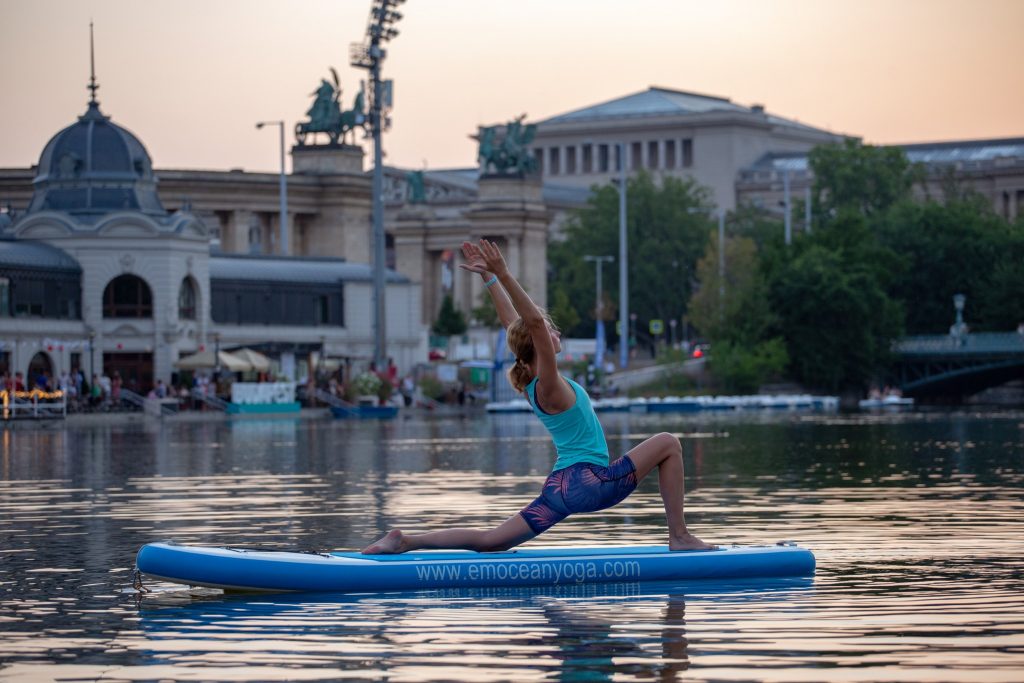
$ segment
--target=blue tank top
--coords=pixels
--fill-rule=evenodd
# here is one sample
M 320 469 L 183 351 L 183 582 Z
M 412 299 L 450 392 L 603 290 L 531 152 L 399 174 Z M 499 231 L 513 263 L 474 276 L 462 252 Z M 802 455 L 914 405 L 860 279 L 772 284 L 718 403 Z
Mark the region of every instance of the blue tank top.
M 579 384 L 565 377 L 575 394 L 575 404 L 561 413 L 551 414 L 542 411 L 537 404 L 535 394 L 538 378 L 534 378 L 526 387 L 525 392 L 535 414 L 550 433 L 558 455 L 552 471 L 557 470 L 582 462 L 587 462 L 607 466 L 609 459 L 609 452 L 604 433 L 587 393 Z

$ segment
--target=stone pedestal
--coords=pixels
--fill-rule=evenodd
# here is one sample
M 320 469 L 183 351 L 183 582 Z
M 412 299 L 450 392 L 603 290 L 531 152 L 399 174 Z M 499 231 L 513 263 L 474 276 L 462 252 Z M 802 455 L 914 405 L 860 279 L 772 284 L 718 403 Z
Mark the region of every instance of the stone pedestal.
M 293 176 L 300 180 L 289 187 L 289 193 L 314 190 L 319 197 L 318 212 L 303 219 L 305 255 L 341 258 L 354 262 L 367 263 L 372 262 L 371 207 L 371 181 L 363 169 L 363 151 L 360 147 L 348 145 L 303 146 L 297 145 L 292 148 Z
M 294 145 L 291 151 L 292 156 L 293 174 L 322 175 L 351 174 L 363 174 L 363 161 L 364 153 L 361 147 L 349 145 Z
M 546 264 L 547 229 L 552 215 L 543 202 L 543 188 L 539 176 L 520 177 L 485 175 L 479 181 L 477 201 L 471 205 L 466 213 L 473 238 L 486 238 L 496 240 L 503 249 L 510 269 L 536 303 L 542 306 L 547 306 Z M 469 281 L 469 290 L 464 296 L 474 303 L 483 286 L 478 277 Z

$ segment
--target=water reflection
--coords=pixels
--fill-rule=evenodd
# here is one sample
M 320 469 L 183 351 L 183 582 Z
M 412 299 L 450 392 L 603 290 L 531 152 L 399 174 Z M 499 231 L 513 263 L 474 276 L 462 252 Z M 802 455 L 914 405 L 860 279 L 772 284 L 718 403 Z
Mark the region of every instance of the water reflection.
M 164 591 L 142 597 L 139 614 L 148 656 L 162 662 L 190 662 L 199 659 L 218 666 L 245 664 L 257 678 L 275 677 L 273 671 L 253 670 L 258 664 L 277 666 L 285 653 L 291 666 L 326 667 L 343 671 L 372 670 L 391 680 L 520 680 L 542 675 L 545 679 L 602 681 L 627 676 L 671 680 L 690 665 L 685 619 L 687 600 L 702 602 L 726 594 L 736 603 L 790 600 L 795 592 L 811 590 L 809 579 L 776 579 L 765 582 L 706 583 L 697 586 L 662 583 L 577 585 L 559 587 L 430 591 L 403 594 L 275 596 L 271 598 L 217 597 L 202 592 Z M 282 653 L 266 652 L 267 642 L 278 644 Z M 239 634 L 259 634 L 259 642 L 239 638 Z
M 0 679 L 96 678 L 221 680 L 386 677 L 390 680 L 638 680 L 692 678 L 723 680 L 1019 680 L 1024 660 L 1024 415 L 964 412 L 870 416 L 609 416 L 605 421 L 610 449 L 619 453 L 659 430 L 683 436 L 689 520 L 700 533 L 717 542 L 751 544 L 791 539 L 815 549 L 820 571 L 805 585 L 673 586 L 625 584 L 511 591 L 244 598 L 188 592 L 161 583 L 137 605 L 128 590 L 130 565 L 139 546 L 153 540 L 308 549 L 355 548 L 397 523 L 415 532 L 454 524 L 492 526 L 533 498 L 554 457 L 549 440 L 531 416 L 396 420 L 388 424 L 309 421 L 157 422 L 1 431 L 0 443 Z M 541 538 L 543 545 L 664 542 L 663 507 L 653 478 L 621 507 L 567 521 Z

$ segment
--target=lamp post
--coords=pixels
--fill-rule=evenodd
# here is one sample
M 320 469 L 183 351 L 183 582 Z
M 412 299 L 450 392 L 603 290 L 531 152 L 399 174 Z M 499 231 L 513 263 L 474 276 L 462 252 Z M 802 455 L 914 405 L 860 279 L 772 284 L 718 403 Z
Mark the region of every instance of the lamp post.
M 381 77 L 381 65 L 387 55 L 381 44 L 399 35 L 392 25 L 403 17 L 394 9 L 405 0 L 373 0 L 365 42 L 351 45 L 350 54 L 350 65 L 368 70 L 370 75 L 370 106 L 368 120 L 374 144 L 374 162 L 372 186 L 373 266 L 374 277 L 373 284 L 374 299 L 375 361 L 378 368 L 386 367 L 385 278 L 385 234 L 383 224 L 383 176 L 381 135 L 388 122 L 383 115 L 385 90 Z
M 256 123 L 256 128 L 261 129 L 267 125 L 275 125 L 279 127 L 280 139 L 280 176 L 279 183 L 280 215 L 279 224 L 281 254 L 285 256 L 289 255 L 289 235 L 287 219 L 287 182 L 285 158 L 285 125 L 283 120 L 276 121 L 263 121 Z
M 629 315 L 628 292 L 628 264 L 626 222 L 626 210 L 627 188 L 626 177 L 625 142 L 620 142 L 617 147 L 618 153 L 619 176 L 618 180 L 619 192 L 619 247 L 620 255 L 619 284 L 620 296 L 619 317 L 620 339 L 619 360 L 621 369 L 626 369 L 628 362 L 628 331 L 625 326 Z M 626 343 L 622 339 L 623 335 L 627 337 Z
M 725 210 L 721 207 L 718 212 L 718 265 L 719 287 L 719 322 L 721 323 L 724 317 L 725 277 Z
M 783 171 L 784 205 L 784 239 L 787 246 L 791 244 L 792 238 L 791 207 L 790 178 L 789 169 Z
M 613 261 L 615 257 L 608 255 L 597 256 L 593 255 L 584 255 L 584 261 L 594 262 L 596 266 L 596 294 L 595 317 L 596 324 L 595 333 L 595 364 L 598 368 L 603 370 L 603 365 L 605 345 L 605 334 L 603 316 L 602 280 L 603 263 Z
M 958 344 L 963 344 L 965 340 L 966 329 L 967 327 L 963 320 L 963 311 L 966 299 L 965 294 L 960 293 L 953 295 L 953 300 L 956 313 L 956 317 L 955 322 L 950 331 L 952 336 Z
M 89 336 L 89 381 L 91 384 L 94 373 L 94 342 L 96 335 L 96 331 L 90 331 Z

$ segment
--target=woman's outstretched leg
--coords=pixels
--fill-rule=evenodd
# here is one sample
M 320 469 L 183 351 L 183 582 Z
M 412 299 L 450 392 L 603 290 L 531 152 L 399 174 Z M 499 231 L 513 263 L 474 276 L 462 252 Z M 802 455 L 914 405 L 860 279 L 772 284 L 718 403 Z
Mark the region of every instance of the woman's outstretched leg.
M 660 433 L 648 439 L 627 453 L 636 468 L 637 480 L 640 481 L 656 467 L 658 468 L 659 486 L 665 509 L 667 522 L 669 527 L 669 546 L 671 550 L 706 550 L 715 548 L 690 533 L 686 526 L 684 514 L 684 475 L 681 445 L 679 439 L 669 433 Z
M 492 552 L 506 550 L 522 543 L 538 535 L 528 526 L 521 514 L 516 514 L 497 527 L 489 530 L 469 529 L 453 529 L 414 535 L 404 534 L 399 530 L 391 530 L 383 537 L 363 550 L 362 554 L 393 554 L 422 549 L 463 549 L 481 552 Z

